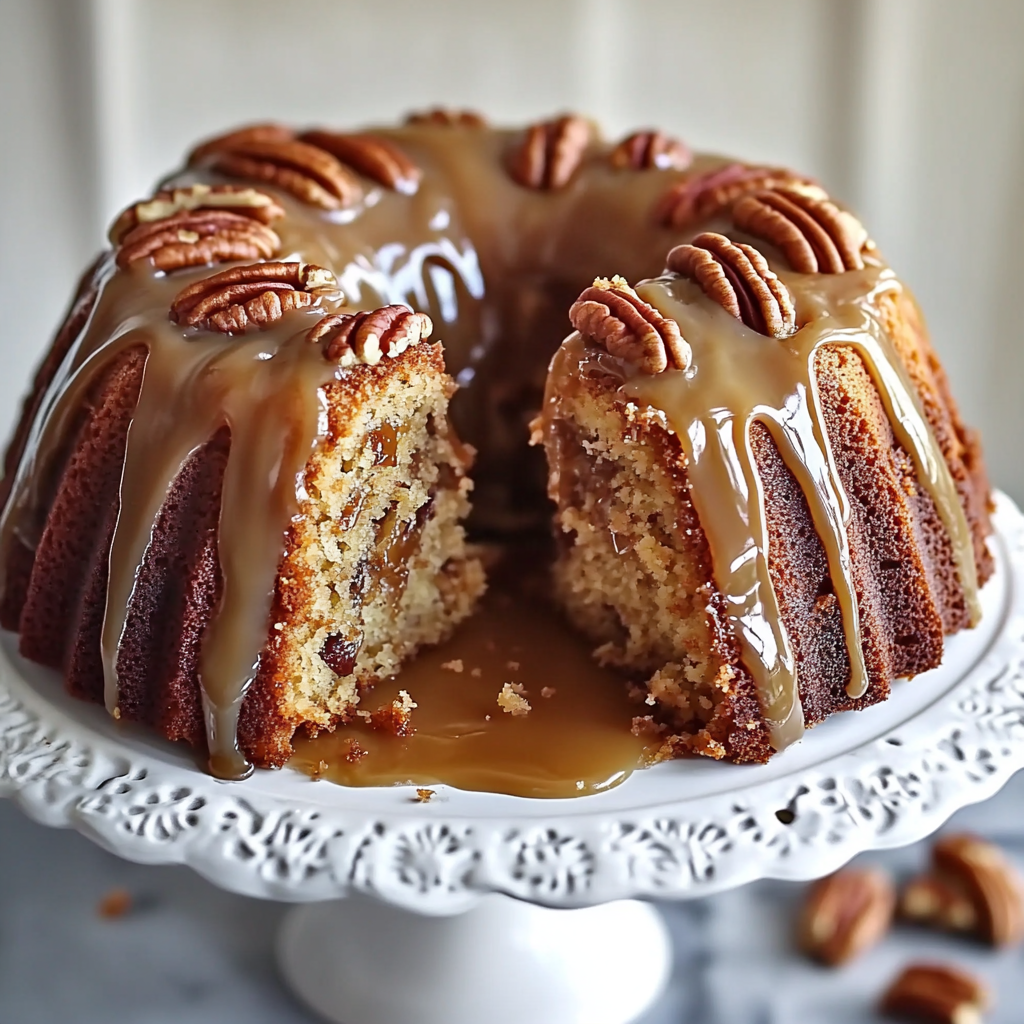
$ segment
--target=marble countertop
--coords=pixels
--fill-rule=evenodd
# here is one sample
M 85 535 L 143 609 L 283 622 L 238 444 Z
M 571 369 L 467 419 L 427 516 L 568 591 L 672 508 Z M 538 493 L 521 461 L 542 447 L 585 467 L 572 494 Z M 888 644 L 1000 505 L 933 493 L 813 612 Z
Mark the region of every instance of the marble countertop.
M 315 1024 L 315 1018 L 298 1005 L 278 979 L 273 954 L 274 934 L 286 906 L 226 894 L 184 868 L 148 867 L 123 862 L 77 834 L 37 826 L 6 801 L 0 801 L 0 1024 Z M 956 962 L 984 976 L 996 992 L 996 1007 L 986 1020 L 994 1024 L 1019 1022 L 1024 1001 L 1024 948 L 994 953 L 963 941 L 898 927 L 884 944 L 839 971 L 815 967 L 792 952 L 791 925 L 804 885 L 767 881 L 712 898 L 660 907 L 675 937 L 676 959 L 672 984 L 660 1003 L 639 1024 L 844 1024 L 879 1020 L 872 1010 L 879 994 L 900 966 L 913 959 L 934 958 Z M 1001 844 L 1024 870 L 1024 772 L 991 801 L 960 812 L 948 826 L 973 829 Z M 903 877 L 918 869 L 927 859 L 927 843 L 859 860 L 884 864 Z M 131 892 L 133 909 L 122 917 L 107 920 L 98 914 L 98 903 L 115 887 Z

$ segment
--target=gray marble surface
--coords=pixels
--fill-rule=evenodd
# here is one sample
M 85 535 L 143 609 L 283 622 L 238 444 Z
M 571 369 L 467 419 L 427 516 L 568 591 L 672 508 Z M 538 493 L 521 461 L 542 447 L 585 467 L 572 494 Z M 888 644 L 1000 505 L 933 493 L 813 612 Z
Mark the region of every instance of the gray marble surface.
M 278 978 L 273 957 L 274 932 L 287 907 L 226 894 L 183 868 L 147 867 L 123 862 L 76 834 L 37 826 L 8 803 L 0 800 L 0 1024 L 314 1024 L 314 1018 L 295 1002 Z M 661 907 L 675 939 L 676 965 L 670 989 L 642 1024 L 847 1024 L 877 1020 L 872 1009 L 882 988 L 901 965 L 913 959 L 936 958 L 956 962 L 982 974 L 996 991 L 997 1005 L 986 1020 L 1000 1024 L 1024 1021 L 1024 949 L 993 953 L 956 939 L 901 928 L 860 960 L 838 971 L 815 967 L 794 954 L 790 938 L 794 913 L 804 886 L 767 881 L 710 899 Z M 990 802 L 961 811 L 949 826 L 974 829 L 1002 844 L 1024 869 L 1024 774 L 1020 774 Z M 861 859 L 885 864 L 902 877 L 925 864 L 927 843 Z M 116 886 L 130 891 L 134 908 L 122 918 L 104 919 L 96 911 L 101 898 Z

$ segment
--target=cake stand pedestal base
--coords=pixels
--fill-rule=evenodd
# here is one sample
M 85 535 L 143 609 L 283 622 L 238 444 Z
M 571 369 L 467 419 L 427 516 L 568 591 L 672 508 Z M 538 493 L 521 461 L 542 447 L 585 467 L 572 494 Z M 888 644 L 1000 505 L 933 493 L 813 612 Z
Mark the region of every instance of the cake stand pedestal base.
M 640 1016 L 662 993 L 671 971 L 671 942 L 664 922 L 653 907 L 637 900 L 625 900 L 577 910 L 548 909 L 498 895 L 484 896 L 472 910 L 449 917 L 433 917 L 412 913 L 357 894 L 348 899 L 302 906 L 289 912 L 279 935 L 278 958 L 284 977 L 302 1001 L 328 1020 L 340 1024 L 553 1024 L 626 1024 Z

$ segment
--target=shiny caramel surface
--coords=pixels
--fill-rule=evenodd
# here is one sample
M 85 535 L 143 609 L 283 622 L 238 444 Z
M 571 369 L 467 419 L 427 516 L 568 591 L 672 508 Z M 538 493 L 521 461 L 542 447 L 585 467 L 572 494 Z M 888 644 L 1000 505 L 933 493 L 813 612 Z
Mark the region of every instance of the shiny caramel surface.
M 644 706 L 630 700 L 624 676 L 595 664 L 586 641 L 573 632 L 546 598 L 546 572 L 536 563 L 524 574 L 509 572 L 514 555 L 496 575 L 477 612 L 445 643 L 420 653 L 395 679 L 379 685 L 363 697 L 360 708 L 367 712 L 386 705 L 404 689 L 417 704 L 411 715 L 412 735 L 405 738 L 371 728 L 363 719 L 313 739 L 297 739 L 292 766 L 312 775 L 349 786 L 381 786 L 409 783 L 422 787 L 445 783 L 463 789 L 545 798 L 569 797 L 598 792 L 617 785 L 645 763 L 645 741 L 631 733 L 632 717 L 644 714 Z M 520 684 L 531 710 L 516 716 L 499 707 L 498 696 L 506 683 Z

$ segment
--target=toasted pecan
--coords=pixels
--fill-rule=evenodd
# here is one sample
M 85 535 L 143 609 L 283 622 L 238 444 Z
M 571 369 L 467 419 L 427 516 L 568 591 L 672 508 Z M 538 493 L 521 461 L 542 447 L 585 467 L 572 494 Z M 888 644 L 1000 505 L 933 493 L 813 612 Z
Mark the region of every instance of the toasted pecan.
M 330 210 L 344 207 L 356 202 L 362 193 L 358 180 L 337 158 L 319 147 L 297 140 L 291 131 L 275 125 L 263 125 L 240 130 L 204 143 L 189 155 L 190 165 L 201 164 L 226 175 L 253 179 L 281 188 L 307 204 Z
M 932 856 L 934 869 L 938 876 L 960 887 L 973 904 L 977 919 L 975 934 L 983 941 L 995 946 L 1006 946 L 1018 943 L 1024 936 L 1024 898 L 1021 881 L 1017 873 L 999 848 L 975 835 L 965 833 L 943 836 L 933 847 Z
M 976 932 L 978 925 L 978 915 L 972 900 L 960 886 L 939 876 L 925 874 L 911 879 L 900 893 L 899 912 L 902 918 L 915 924 L 970 935 Z
M 626 137 L 613 148 L 609 155 L 609 164 L 618 169 L 667 169 L 684 170 L 692 163 L 692 155 L 685 143 L 655 130 L 637 131 Z
M 408 195 L 415 194 L 422 176 L 422 170 L 396 145 L 388 139 L 371 134 L 347 134 L 313 130 L 300 135 L 301 140 L 327 151 L 355 170 L 389 188 Z
M 276 123 L 259 123 L 240 128 L 211 138 L 199 144 L 190 151 L 186 162 L 190 165 L 201 163 L 212 154 L 229 150 L 241 145 L 257 142 L 285 142 L 295 137 L 292 129 Z
M 794 190 L 774 189 L 751 193 L 738 199 L 732 209 L 733 220 L 737 227 L 769 242 L 780 249 L 794 270 L 801 273 L 840 273 L 864 268 L 862 251 L 867 240 L 867 233 L 858 220 L 827 199 L 821 199 Z
M 798 188 L 821 198 L 826 198 L 826 194 L 810 179 L 787 169 L 731 163 L 704 174 L 686 178 L 672 186 L 658 202 L 655 213 L 656 219 L 667 227 L 680 229 L 697 222 L 709 219 L 728 207 L 737 199 L 750 192 L 764 189 L 781 187 Z
M 508 167 L 513 179 L 523 186 L 540 190 L 558 190 L 568 185 L 580 164 L 591 137 L 591 126 L 585 119 L 574 115 L 566 115 L 551 121 L 535 124 L 527 128 L 523 138 L 510 154 Z
M 991 1001 L 987 990 L 980 980 L 968 973 L 949 964 L 912 964 L 905 968 L 891 984 L 883 996 L 880 1007 L 883 1014 L 924 1024 L 980 1024 L 982 1013 Z
M 632 363 L 645 373 L 656 374 L 670 368 L 685 369 L 689 364 L 691 354 L 689 345 L 682 339 L 677 322 L 661 315 L 654 307 L 642 300 L 622 277 L 596 279 L 593 285 L 583 291 L 570 309 L 569 318 L 574 328 L 586 337 L 602 345 L 608 352 Z
M 411 346 L 430 336 L 433 328 L 431 320 L 426 314 L 413 311 L 402 305 L 389 305 L 375 310 L 326 316 L 308 332 L 308 341 L 322 344 L 325 358 L 345 367 L 360 363 L 375 365 L 385 357 L 394 358 Z
M 158 270 L 168 272 L 182 268 L 228 261 L 269 259 L 279 251 L 280 239 L 270 227 L 248 217 L 224 210 L 192 210 L 178 213 L 161 220 L 139 224 L 125 235 L 118 249 L 116 260 L 119 267 L 124 268 L 139 260 L 149 259 Z
M 895 903 L 895 891 L 889 876 L 879 869 L 844 869 L 815 883 L 808 893 L 798 924 L 798 942 L 804 952 L 829 966 L 847 962 L 878 942 L 890 927 Z
M 406 123 L 412 125 L 428 125 L 440 127 L 455 127 L 476 129 L 486 127 L 487 121 L 483 116 L 475 111 L 438 107 L 422 111 L 416 111 L 409 114 L 406 119 Z
M 189 186 L 158 191 L 151 199 L 133 204 L 124 210 L 116 219 L 109 233 L 110 240 L 115 244 L 121 243 L 129 232 L 140 225 L 165 220 L 179 213 L 202 209 L 211 210 L 224 210 L 269 225 L 284 215 L 284 210 L 272 196 L 250 187 L 223 185 L 194 184 Z
M 196 282 L 180 291 L 171 302 L 170 317 L 176 323 L 232 334 L 243 332 L 251 326 L 262 328 L 279 319 L 290 310 L 313 305 L 323 294 L 337 289 L 337 283 L 331 271 L 314 265 L 295 262 L 275 262 L 236 267 Z
M 795 305 L 787 288 L 770 269 L 762 254 L 753 246 L 733 242 L 724 235 L 706 231 L 694 238 L 692 244 L 677 246 L 667 256 L 668 269 L 693 280 L 729 313 L 755 331 L 776 338 L 787 337 L 796 331 Z

